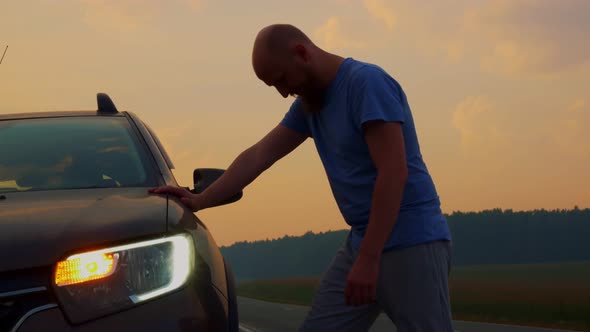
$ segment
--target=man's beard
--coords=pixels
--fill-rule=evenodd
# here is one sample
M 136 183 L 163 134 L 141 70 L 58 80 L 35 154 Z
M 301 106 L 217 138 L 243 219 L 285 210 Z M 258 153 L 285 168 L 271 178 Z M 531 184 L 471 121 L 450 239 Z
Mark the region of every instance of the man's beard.
M 326 91 L 323 89 L 314 85 L 312 82 L 317 82 L 317 80 L 313 80 L 313 77 L 309 76 L 307 82 L 306 87 L 301 90 L 300 94 L 296 94 L 297 98 L 301 100 L 303 107 L 304 112 L 313 113 L 319 112 L 323 108 L 325 100 L 325 95 Z
M 322 109 L 324 105 L 324 93 L 317 93 L 319 94 L 315 94 L 311 95 L 307 94 L 304 96 L 299 96 L 300 99 L 302 103 L 304 112 L 312 113 L 316 113 L 322 110 Z

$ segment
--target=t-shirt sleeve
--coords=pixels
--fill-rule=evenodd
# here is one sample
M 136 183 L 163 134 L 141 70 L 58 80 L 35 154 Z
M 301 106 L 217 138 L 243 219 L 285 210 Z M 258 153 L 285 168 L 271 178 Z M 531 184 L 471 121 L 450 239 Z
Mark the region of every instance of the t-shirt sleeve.
M 292 104 L 290 108 L 281 121 L 280 124 L 285 126 L 300 133 L 310 136 L 310 132 L 308 126 L 301 104 L 299 100 L 295 100 Z
M 360 127 L 365 123 L 372 120 L 382 120 L 388 122 L 398 122 L 403 123 L 405 120 L 403 93 L 398 83 L 390 76 L 385 72 L 376 68 L 364 68 L 359 75 L 352 90 L 353 96 L 351 105 L 356 125 Z

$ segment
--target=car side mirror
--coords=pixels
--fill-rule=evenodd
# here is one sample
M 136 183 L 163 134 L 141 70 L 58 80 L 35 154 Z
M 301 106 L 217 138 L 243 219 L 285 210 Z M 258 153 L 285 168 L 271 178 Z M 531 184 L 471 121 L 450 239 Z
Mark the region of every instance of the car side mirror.
M 193 171 L 193 177 L 194 189 L 189 191 L 196 194 L 201 193 L 221 176 L 226 170 L 221 169 L 211 168 L 198 168 Z M 212 206 L 219 206 L 228 204 L 233 203 L 241 199 L 243 195 L 242 190 L 227 199 L 220 202 Z

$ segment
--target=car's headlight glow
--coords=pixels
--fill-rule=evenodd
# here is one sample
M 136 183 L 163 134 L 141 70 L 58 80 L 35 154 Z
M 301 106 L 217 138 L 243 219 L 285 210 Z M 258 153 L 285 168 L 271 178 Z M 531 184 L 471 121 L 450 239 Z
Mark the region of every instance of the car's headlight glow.
M 118 259 L 118 254 L 101 254 L 87 253 L 89 254 L 78 255 L 78 257 L 73 256 L 63 261 L 58 262 L 55 277 L 55 284 L 60 287 L 108 277 L 115 271 Z
M 173 291 L 184 285 L 192 272 L 194 257 L 192 239 L 189 235 L 177 235 L 159 239 L 145 241 L 72 255 L 64 260 L 57 263 L 54 278 L 55 291 L 66 314 L 72 322 L 77 323 L 131 307 L 136 304 Z

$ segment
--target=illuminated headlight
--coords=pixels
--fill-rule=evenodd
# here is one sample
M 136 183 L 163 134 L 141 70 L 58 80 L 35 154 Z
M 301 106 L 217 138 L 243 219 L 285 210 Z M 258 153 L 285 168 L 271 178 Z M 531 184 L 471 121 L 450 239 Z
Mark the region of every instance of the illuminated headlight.
M 54 276 L 54 288 L 66 314 L 73 323 L 78 323 L 134 306 L 136 304 L 173 291 L 184 285 L 188 279 L 193 267 L 194 256 L 192 238 L 186 234 L 140 242 L 77 254 L 57 263 Z

